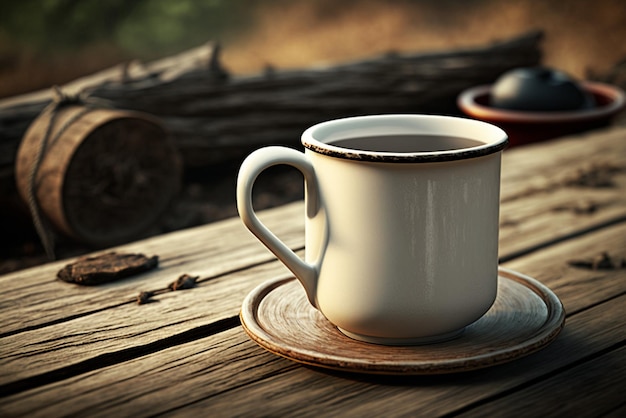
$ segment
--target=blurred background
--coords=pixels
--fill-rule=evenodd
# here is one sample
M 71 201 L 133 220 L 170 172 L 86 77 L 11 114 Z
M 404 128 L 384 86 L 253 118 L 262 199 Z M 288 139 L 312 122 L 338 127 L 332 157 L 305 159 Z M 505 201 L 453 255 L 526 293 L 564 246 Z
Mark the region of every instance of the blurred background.
M 20 0 L 0 2 L 0 97 L 11 96 L 65 82 L 115 64 L 133 59 L 148 60 L 170 55 L 210 41 L 219 41 L 223 47 L 223 64 L 233 74 L 245 74 L 257 72 L 270 65 L 276 69 L 302 67 L 324 63 L 328 64 L 365 57 L 388 51 L 429 51 L 480 44 L 513 36 L 531 29 L 543 29 L 546 35 L 544 43 L 545 64 L 559 68 L 578 78 L 585 78 L 589 73 L 604 74 L 626 57 L 626 4 L 621 0 L 572 0 L 556 2 L 541 0 L 281 0 Z

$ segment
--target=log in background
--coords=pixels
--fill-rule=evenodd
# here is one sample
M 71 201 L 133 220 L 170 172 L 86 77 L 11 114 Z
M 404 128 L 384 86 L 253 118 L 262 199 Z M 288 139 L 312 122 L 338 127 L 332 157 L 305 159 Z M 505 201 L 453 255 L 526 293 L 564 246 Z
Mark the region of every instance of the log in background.
M 469 87 L 493 82 L 503 72 L 516 67 L 538 65 L 541 61 L 541 32 L 530 32 L 515 38 L 477 47 L 424 54 L 408 54 L 390 53 L 364 60 L 298 70 L 278 71 L 268 67 L 264 72 L 251 76 L 232 77 L 219 62 L 219 46 L 210 44 L 147 64 L 132 61 L 61 86 L 65 92 L 71 94 L 83 93 L 93 98 L 106 100 L 115 108 L 143 111 L 158 117 L 163 123 L 182 156 L 187 175 L 183 191 L 166 217 L 148 233 L 157 234 L 236 215 L 234 203 L 234 177 L 240 161 L 254 149 L 271 144 L 279 144 L 298 147 L 300 134 L 309 126 L 328 119 L 368 114 L 393 113 L 421 113 L 460 114 L 455 101 L 459 93 Z M 17 147 L 28 126 L 52 99 L 52 91 L 47 90 L 0 100 L 0 212 L 1 226 L 5 233 L 0 249 L 8 261 L 0 272 L 43 261 L 23 206 L 18 200 L 14 184 L 14 164 Z M 302 190 L 278 168 L 277 174 L 259 182 L 256 188 L 258 209 L 274 206 L 299 198 Z M 85 250 L 72 244 L 61 242 L 60 256 L 72 256 Z M 32 254 L 33 260 L 22 261 L 24 254 Z
M 116 108 L 145 111 L 162 119 L 182 153 L 187 166 L 203 166 L 233 158 L 240 158 L 252 149 L 272 143 L 297 144 L 301 132 L 308 126 L 327 119 L 364 114 L 403 112 L 418 113 L 457 113 L 456 97 L 462 90 L 477 85 L 491 82 L 507 69 L 538 64 L 541 58 L 540 44 L 541 32 L 532 32 L 513 39 L 477 48 L 425 54 L 405 54 L 389 53 L 380 57 L 327 67 L 275 72 L 270 68 L 260 74 L 252 76 L 230 77 L 219 63 L 219 48 L 211 44 L 145 65 L 133 62 L 115 67 L 63 86 L 64 91 L 71 93 L 85 92 L 92 97 L 109 101 Z M 51 99 L 51 92 L 45 91 L 0 100 L 0 176 L 6 177 L 11 170 L 17 146 L 27 127 Z

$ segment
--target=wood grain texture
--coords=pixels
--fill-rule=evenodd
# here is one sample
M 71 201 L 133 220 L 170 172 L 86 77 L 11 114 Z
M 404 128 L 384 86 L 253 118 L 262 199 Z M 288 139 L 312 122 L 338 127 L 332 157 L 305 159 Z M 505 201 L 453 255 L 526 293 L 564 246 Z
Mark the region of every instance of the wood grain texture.
M 418 374 L 441 374 L 473 370 L 508 362 L 536 351 L 555 340 L 563 325 L 565 316 L 561 302 L 551 290 L 533 279 L 512 271 L 501 270 L 499 274 L 497 299 L 491 309 L 477 321 L 464 329 L 462 335 L 445 342 L 412 346 L 387 346 L 365 343 L 346 337 L 319 312 L 311 306 L 300 283 L 294 279 L 279 279 L 266 282 L 255 289 L 244 300 L 241 313 L 242 326 L 249 336 L 262 347 L 273 353 L 304 364 L 349 372 L 405 375 Z
M 328 387 L 327 374 L 296 366 L 291 362 L 265 352 L 249 340 L 240 328 L 186 344 L 164 349 L 159 352 L 101 370 L 84 370 L 86 374 L 41 388 L 51 402 L 56 399 L 63 399 L 67 393 L 83 394 L 84 402 L 91 403 L 90 408 L 104 408 L 108 405 L 101 402 L 101 397 L 113 390 L 131 392 L 128 405 L 117 405 L 114 399 L 127 395 L 110 393 L 114 410 L 119 407 L 128 412 L 143 402 L 154 404 L 149 408 L 167 409 L 180 403 L 174 399 L 205 399 L 210 406 L 216 401 L 209 393 L 199 392 L 191 386 L 152 388 L 150 381 L 141 377 L 131 378 L 144 368 L 157 368 L 163 381 L 185 381 L 189 378 L 196 384 L 207 385 L 195 379 L 226 380 L 217 392 L 225 391 L 224 399 L 217 404 L 225 408 L 230 403 L 242 403 L 237 397 L 246 399 L 240 411 L 265 402 L 264 398 L 291 392 L 286 409 L 299 411 L 303 403 L 314 402 L 308 391 L 309 385 L 314 383 L 323 400 L 334 405 L 333 397 L 336 390 L 347 391 L 345 396 L 357 396 L 363 390 L 372 390 L 372 379 L 354 388 L 340 376 Z M 566 263 L 573 253 L 578 257 L 592 256 L 606 247 L 615 252 L 626 252 L 626 224 L 616 228 L 605 229 L 576 240 L 561 243 L 550 248 L 518 259 L 515 265 L 522 271 L 541 277 L 541 281 L 552 288 L 570 279 L 578 284 L 575 292 L 557 292 L 566 306 L 583 304 L 587 309 L 578 309 L 567 319 L 567 325 L 559 338 L 550 346 L 536 355 L 493 369 L 470 373 L 472 385 L 478 382 L 490 388 L 490 381 L 497 380 L 487 392 L 484 386 L 462 402 L 456 400 L 458 386 L 444 394 L 455 398 L 454 405 L 462 406 L 519 384 L 519 380 L 502 380 L 504 376 L 525 376 L 524 381 L 533 379 L 604 350 L 626 338 L 626 328 L 622 314 L 624 297 L 616 296 L 626 292 L 623 273 L 619 271 L 593 271 L 571 267 Z M 136 338 L 151 341 L 158 337 L 153 332 L 119 335 L 118 343 L 101 331 L 91 338 L 92 329 L 86 321 L 76 326 L 74 333 L 83 338 L 105 346 L 101 353 L 139 344 Z M 2 351 L 13 355 L 11 360 L 21 367 L 42 356 L 43 343 L 36 352 L 20 354 L 25 342 L 42 335 L 38 333 L 17 341 L 13 351 Z M 241 378 L 251 383 L 251 387 L 244 384 L 237 390 L 227 389 L 231 374 L 242 374 Z M 92 384 L 93 375 L 100 376 L 93 384 L 103 385 L 96 393 L 83 388 L 85 376 Z M 384 383 L 377 397 L 399 396 Z M 439 411 L 442 406 L 438 404 L 444 395 L 439 395 L 424 407 Z M 223 348 L 219 355 L 205 355 L 206 349 L 216 344 Z M 47 330 L 47 335 L 67 335 L 67 323 L 55 331 Z M 67 354 L 86 350 L 81 344 L 64 348 Z M 235 335 L 226 348 L 220 342 L 220 335 Z M 228 278 L 220 281 L 224 288 L 223 298 L 228 296 L 230 289 Z M 176 323 L 177 327 L 198 325 L 189 318 Z M 57 360 L 43 370 L 53 370 L 67 363 Z M 424 380 L 420 387 L 430 393 L 429 385 L 439 381 Z M 193 306 L 205 310 L 212 304 L 204 302 Z M 436 387 L 454 382 L 460 377 L 456 376 L 451 381 L 443 380 Z M 38 403 L 43 398 L 36 396 L 25 404 Z M 163 315 L 156 309 L 143 317 Z M 322 402 L 314 404 L 322 410 L 329 407 Z M 184 297 L 198 295 L 195 288 Z M 403 395 L 409 401 L 414 394 L 408 393 Z M 242 346 L 249 354 L 240 354 Z M 202 311 L 198 309 L 196 315 L 202 317 Z M 100 322 L 111 324 L 110 318 Z M 64 357 L 62 350 L 57 352 L 59 357 Z M 135 390 L 143 391 L 142 395 L 136 395 Z M 302 376 L 314 376 L 311 381 Z M 71 401 L 61 401 L 66 407 Z M 126 317 L 125 322 L 136 321 Z M 284 370 L 293 370 L 283 376 Z M 106 383 L 97 383 L 101 377 Z M 102 312 L 108 318 L 110 313 Z M 365 403 L 373 408 L 373 403 Z
M 626 218 L 626 193 L 616 193 L 615 190 L 626 190 L 626 171 L 613 174 L 615 188 L 570 187 L 563 184 L 589 166 L 607 164 L 618 167 L 626 167 L 626 128 L 601 131 L 592 136 L 576 137 L 505 151 L 503 158 L 500 256 L 505 259 L 546 244 L 613 221 Z M 72 310 L 72 316 L 111 306 L 133 299 L 138 291 L 162 288 L 181 274 L 196 274 L 202 277 L 213 277 L 275 259 L 243 226 L 237 218 L 211 224 L 114 248 L 124 252 L 141 252 L 149 256 L 160 255 L 160 270 L 113 285 L 89 289 L 81 289 L 60 284 L 53 279 L 57 271 L 71 260 L 65 260 L 1 276 L 0 283 L 6 283 L 0 303 L 0 316 L 4 319 L 2 332 L 14 332 L 64 318 Z M 263 212 L 260 218 L 291 248 L 303 248 L 304 209 L 301 201 Z M 573 208 L 578 202 L 599 202 L 598 209 L 590 213 L 577 213 Z M 57 309 L 55 301 L 61 299 L 69 308 L 65 311 Z M 560 164 L 555 164 L 542 156 L 553 156 Z M 11 314 L 18 305 L 23 315 Z M 579 158 L 582 152 L 586 159 Z
M 22 355 L 12 355 L 3 378 L 5 382 L 37 375 L 61 367 L 78 345 L 90 347 L 71 358 L 71 365 L 107 352 L 124 349 L 134 344 L 141 346 L 156 339 L 174 335 L 222 319 L 237 316 L 242 299 L 254 286 L 271 277 L 287 271 L 279 264 L 262 265 L 274 259 L 245 229 L 237 218 L 215 224 L 119 247 L 126 251 L 144 252 L 148 256 L 160 254 L 162 266 L 156 271 L 122 282 L 90 289 L 81 288 L 54 281 L 53 276 L 66 262 L 55 263 L 5 276 L 0 279 L 7 282 L 0 306 L 0 314 L 4 318 L 3 333 L 19 333 L 8 338 L 0 350 L 0 356 L 4 357 L 28 341 L 30 349 L 23 350 Z M 569 214 L 545 210 L 544 199 L 537 199 L 526 205 L 521 205 L 528 219 L 535 219 L 527 214 L 529 205 L 537 216 L 553 216 L 552 222 L 542 226 L 542 234 L 528 238 L 531 246 L 536 246 L 555 236 L 574 234 L 591 221 L 587 216 L 572 215 L 572 221 L 564 224 L 558 221 Z M 303 245 L 302 205 L 298 203 L 263 213 L 265 222 L 291 247 Z M 164 288 L 182 273 L 199 275 L 204 279 L 198 288 L 187 292 L 163 295 L 158 303 L 136 308 L 133 301 L 139 291 Z M 530 236 L 503 228 L 501 253 L 507 254 L 507 239 L 516 242 Z M 622 234 L 603 249 L 610 252 L 624 243 Z M 588 190 L 582 188 L 578 194 L 564 193 L 563 197 L 570 200 L 582 197 Z M 35 355 L 45 360 L 31 362 L 37 366 L 24 367 Z M 54 349 L 60 355 L 53 357 L 46 356 L 46 349 Z M 535 155 L 522 149 L 511 154 Z M 516 270 L 532 275 L 522 266 Z M 139 320 L 145 317 L 155 317 L 154 321 Z M 260 265 L 258 270 L 248 269 L 255 264 Z M 594 220 L 601 223 L 605 219 L 595 216 Z M 63 343 L 59 346 L 57 340 L 62 336 Z M 607 145 L 599 139 L 598 145 Z M 20 315 L 14 315 L 18 306 Z
M 133 300 L 103 309 L 93 309 L 99 305 L 97 300 L 93 301 L 92 312 L 72 317 L 67 320 L 3 337 L 0 349 L 0 385 L 28 378 L 59 369 L 132 348 L 148 352 L 150 344 L 168 338 L 176 342 L 176 337 L 197 329 L 206 329 L 205 334 L 218 331 L 211 328 L 211 324 L 236 317 L 243 299 L 250 289 L 270 277 L 285 273 L 285 268 L 279 262 L 272 262 L 222 277 L 199 282 L 193 289 L 166 293 L 157 297 L 155 302 L 140 306 Z M 49 302 L 46 307 L 51 310 L 59 310 L 63 302 L 57 300 L 55 308 Z M 40 315 L 45 317 L 45 310 Z
M 244 295 L 268 278 L 289 274 L 245 229 L 237 218 L 116 248 L 120 251 L 160 255 L 160 269 L 119 283 L 91 288 L 70 285 L 52 279 L 67 260 L 0 277 L 3 287 L 0 314 L 3 324 L 0 336 L 0 416 L 83 414 L 108 417 L 115 413 L 138 416 L 165 413 L 247 415 L 260 410 L 269 415 L 371 414 L 414 414 L 434 415 L 471 411 L 557 376 L 596 360 L 600 362 L 626 339 L 623 311 L 626 283 L 624 270 L 593 270 L 568 264 L 572 259 L 593 258 L 605 252 L 614 257 L 626 257 L 625 185 L 622 175 L 625 129 L 613 129 L 582 137 L 565 139 L 504 152 L 501 251 L 506 267 L 528 274 L 550 287 L 561 298 L 568 314 L 567 325 L 559 337 L 543 351 L 508 364 L 460 375 L 405 378 L 366 377 L 318 371 L 277 357 L 256 346 L 235 323 Z M 303 247 L 303 204 L 297 203 L 263 213 L 266 224 L 293 248 Z M 133 301 L 138 291 L 164 288 L 183 273 L 202 276 L 196 289 L 160 294 L 155 303 L 139 306 Z M 616 168 L 607 172 L 609 186 L 594 174 L 593 164 L 610 164 Z M 587 200 L 601 204 L 593 211 L 570 209 L 568 205 Z M 615 387 L 607 389 L 607 399 L 614 399 Z M 610 414 L 622 406 L 612 403 Z M 3 389 L 16 389 L 10 397 Z M 553 166 L 549 154 L 559 163 Z
M 273 260 L 272 254 L 264 250 L 245 228 L 239 219 L 230 219 L 202 227 L 177 232 L 162 236 L 113 248 L 117 252 L 142 253 L 148 256 L 159 255 L 159 268 L 149 273 L 111 284 L 89 288 L 67 284 L 55 279 L 57 272 L 74 259 L 59 261 L 1 276 L 0 281 L 4 286 L 3 297 L 0 301 L 0 316 L 3 320 L 2 333 L 14 333 L 42 326 L 48 323 L 90 314 L 95 311 L 111 309 L 135 299 L 139 291 L 160 289 L 165 287 L 183 273 L 198 275 L 205 279 L 215 278 Z M 302 207 L 287 206 L 265 212 L 259 216 L 293 249 L 304 244 Z M 287 217 L 290 221 L 284 222 Z
M 272 143 L 297 145 L 301 133 L 310 125 L 328 119 L 362 114 L 455 111 L 456 96 L 465 89 L 476 85 L 490 83 L 507 70 L 521 66 L 531 66 L 539 63 L 541 33 L 534 32 L 491 45 L 436 53 L 388 54 L 356 62 L 348 62 L 330 66 L 287 71 L 270 71 L 250 76 L 228 77 L 219 64 L 217 50 L 212 45 L 142 66 L 137 63 L 99 73 L 94 81 L 86 79 L 69 87 L 73 90 L 85 91 L 95 98 L 109 100 L 116 108 L 145 111 L 160 118 L 172 136 L 187 166 L 205 165 L 225 159 L 240 158 L 254 148 Z M 49 95 L 43 94 L 0 100 L 0 180 L 10 171 L 14 151 L 27 126 L 48 102 Z
M 272 416 L 311 416 L 348 414 L 354 416 L 438 416 L 455 412 L 506 393 L 567 370 L 572 362 L 594 358 L 602 348 L 609 348 L 626 336 L 626 332 L 609 317 L 616 314 L 626 299 L 622 298 L 569 318 L 563 334 L 550 346 L 538 353 L 514 362 L 488 369 L 460 374 L 439 376 L 399 377 L 395 376 L 384 379 L 379 376 L 365 377 L 348 374 L 329 374 L 305 367 L 284 371 L 277 377 L 272 376 L 232 391 L 226 391 L 185 407 L 185 413 L 218 413 L 225 410 L 232 417 L 255 409 L 255 405 L 263 405 L 263 412 Z M 619 387 L 612 387 L 613 395 L 622 393 Z M 547 393 L 546 402 L 551 398 Z
M 123 416 L 151 416 L 164 413 L 212 416 L 229 416 L 254 415 L 260 411 L 267 416 L 315 416 L 337 414 L 399 416 L 405 414 L 431 416 L 449 413 L 488 398 L 558 373 L 573 362 L 580 362 L 626 338 L 624 325 L 611 319 L 621 311 L 626 298 L 622 296 L 607 303 L 601 304 L 570 317 L 560 337 L 540 353 L 494 368 L 454 375 L 398 377 L 369 376 L 323 372 L 318 369 L 303 367 L 262 350 L 237 328 L 123 363 L 99 369 L 36 389 L 0 399 L 0 411 L 7 416 L 45 417 L 62 413 L 67 415 L 88 413 L 92 417 Z
M 626 387 L 626 347 L 622 347 L 611 350 L 603 356 L 591 360 L 530 387 L 522 389 L 514 394 L 488 403 L 461 414 L 462 417 L 525 416 L 575 416 L 580 418 L 605 416 L 621 406 L 625 402 L 623 392 L 614 389 Z M 541 396 L 545 393 L 550 393 L 549 397 Z
M 156 340 L 177 335 L 238 314 L 241 302 L 251 289 L 269 278 L 288 273 L 279 262 L 272 262 L 214 279 L 200 282 L 197 288 L 187 291 L 162 295 L 156 303 L 140 306 L 131 301 L 120 306 L 111 306 L 107 309 L 94 309 L 98 304 L 97 293 L 87 292 L 92 295 L 92 311 L 39 329 L 34 329 L 3 338 L 0 348 L 0 381 L 6 383 L 48 372 L 72 364 L 78 364 L 101 355 L 135 346 L 142 347 Z M 589 293 L 601 298 L 626 290 L 626 283 L 622 280 L 608 281 L 606 287 L 596 285 L 599 279 L 585 270 L 572 268 L 562 263 L 552 263 L 550 259 L 557 260 L 563 256 L 558 246 L 531 256 L 543 256 L 536 262 L 539 267 L 532 270 L 542 281 L 547 277 L 556 276 L 562 279 L 555 282 L 555 290 L 562 299 L 562 294 L 571 297 L 563 300 L 567 310 L 578 310 L 592 302 L 578 295 Z M 593 257 L 598 252 L 608 251 L 613 253 L 626 252 L 624 240 L 626 228 L 621 227 L 603 234 L 600 239 L 604 245 L 598 246 L 593 239 L 585 240 L 567 250 L 569 254 Z M 57 299 L 43 303 L 40 307 L 40 320 L 45 320 L 48 314 L 59 310 L 59 303 Z M 519 262 L 509 265 L 527 273 L 528 264 Z M 49 357 L 46 353 L 53 349 L 58 355 Z M 562 277 L 563 269 L 569 271 L 568 275 Z M 174 280 L 172 274 L 167 280 Z
M 503 155 L 501 188 L 500 233 L 500 256 L 506 259 L 534 248 L 537 242 L 549 243 L 569 236 L 576 231 L 583 231 L 596 225 L 626 219 L 626 128 L 616 128 L 527 146 L 520 150 L 505 151 Z M 588 181 L 595 176 L 605 178 L 604 182 Z
M 36 167 L 31 191 L 42 213 L 60 232 L 100 248 L 134 240 L 161 215 L 178 191 L 182 175 L 180 156 L 157 119 L 145 114 L 108 109 L 95 109 L 84 106 L 60 105 L 39 116 L 27 130 L 18 150 L 15 165 L 16 184 L 23 201 L 29 202 L 31 171 Z

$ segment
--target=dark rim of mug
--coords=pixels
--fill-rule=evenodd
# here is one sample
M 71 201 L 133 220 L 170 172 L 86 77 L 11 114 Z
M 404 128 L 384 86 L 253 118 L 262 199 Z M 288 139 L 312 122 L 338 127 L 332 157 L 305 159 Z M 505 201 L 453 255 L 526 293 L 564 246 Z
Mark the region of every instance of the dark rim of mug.
M 475 158 L 495 153 L 503 150 L 508 144 L 508 136 L 503 130 L 495 126 L 481 121 L 458 117 L 426 115 L 375 115 L 373 116 L 361 116 L 332 120 L 315 125 L 307 129 L 302 135 L 301 141 L 304 147 L 314 152 L 332 157 L 358 161 L 377 162 L 410 163 L 420 163 L 450 161 Z M 426 119 L 435 120 L 445 123 L 467 124 L 468 128 L 472 125 L 488 132 L 492 140 L 477 146 L 441 151 L 413 152 L 385 152 L 357 150 L 334 145 L 332 141 L 339 140 L 334 139 L 327 143 L 315 138 L 313 134 L 323 128 L 341 124 L 346 124 L 363 121 L 391 126 L 396 121 L 405 121 L 409 120 L 418 124 Z M 438 133 L 416 132 L 418 134 L 442 135 Z M 443 135 L 460 136 L 464 135 L 445 132 Z M 353 136 L 347 136 L 339 139 L 348 139 Z M 412 134 L 408 132 L 402 134 Z

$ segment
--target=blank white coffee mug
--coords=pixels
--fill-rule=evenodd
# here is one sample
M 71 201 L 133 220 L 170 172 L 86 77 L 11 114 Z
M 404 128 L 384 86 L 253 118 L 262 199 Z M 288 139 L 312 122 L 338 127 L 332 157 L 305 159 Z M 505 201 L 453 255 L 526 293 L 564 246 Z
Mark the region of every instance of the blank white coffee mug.
M 301 135 L 305 153 L 283 147 L 266 147 L 252 153 L 240 167 L 237 189 L 238 210 L 244 223 L 300 280 L 312 305 L 345 334 L 358 340 L 383 344 L 420 344 L 452 338 L 485 313 L 495 301 L 497 286 L 500 173 L 501 153 L 509 140 L 503 130 L 484 122 L 453 117 L 418 115 L 376 115 L 333 120 L 310 127 Z M 292 165 L 303 173 L 305 181 L 305 260 L 301 259 L 260 222 L 252 207 L 252 189 L 256 178 L 264 169 L 277 164 Z

